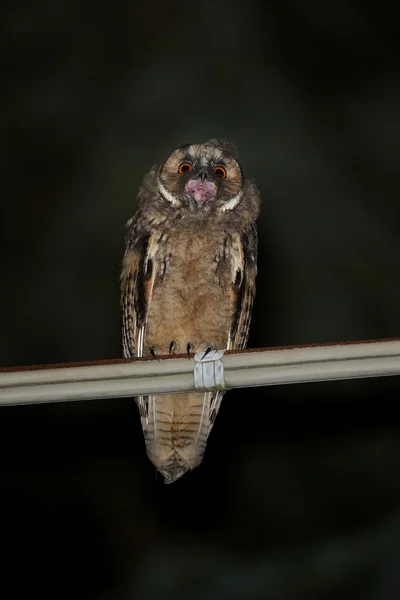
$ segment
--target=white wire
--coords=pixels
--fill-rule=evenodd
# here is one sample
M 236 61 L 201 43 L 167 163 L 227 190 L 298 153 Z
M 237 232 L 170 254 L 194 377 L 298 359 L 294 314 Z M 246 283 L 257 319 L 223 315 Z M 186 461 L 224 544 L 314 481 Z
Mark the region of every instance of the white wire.
M 0 405 L 9 405 L 135 396 L 194 391 L 194 361 L 186 358 L 167 358 L 159 360 L 139 360 L 115 364 L 40 369 L 19 371 L 0 372 Z M 254 351 L 226 354 L 222 358 L 226 389 L 247 387 L 395 375 L 400 375 L 400 340 L 330 345 L 288 348 Z

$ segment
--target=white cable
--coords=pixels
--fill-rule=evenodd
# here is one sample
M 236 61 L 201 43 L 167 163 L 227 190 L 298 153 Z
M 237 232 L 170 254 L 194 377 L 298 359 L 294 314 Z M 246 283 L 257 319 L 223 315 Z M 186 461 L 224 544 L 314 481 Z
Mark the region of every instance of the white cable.
M 96 365 L 0 372 L 0 405 L 9 405 L 119 397 L 193 391 L 202 388 L 200 381 L 195 386 L 195 367 L 202 363 L 184 358 L 165 358 L 158 361 L 138 359 L 131 362 Z M 223 371 L 212 375 L 215 389 L 229 388 L 234 388 L 383 376 L 400 375 L 400 340 L 393 340 L 291 348 L 254 350 L 225 354 L 216 360 L 221 362 Z M 204 378 L 204 365 L 201 370 Z

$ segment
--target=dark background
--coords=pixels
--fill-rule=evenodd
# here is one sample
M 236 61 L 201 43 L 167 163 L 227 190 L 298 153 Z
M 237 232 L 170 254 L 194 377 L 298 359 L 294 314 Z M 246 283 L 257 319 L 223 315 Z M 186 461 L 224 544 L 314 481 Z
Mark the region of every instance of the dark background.
M 256 179 L 263 195 L 258 288 L 250 347 L 400 336 L 399 232 L 400 95 L 398 23 L 389 4 L 350 0 L 324 3 L 310 0 L 270 2 L 242 0 L 135 3 L 21 0 L 1 6 L 2 93 L 0 97 L 1 163 L 0 366 L 120 357 L 119 269 L 123 252 L 124 224 L 136 209 L 136 191 L 145 172 L 179 144 L 221 136 L 237 143 L 245 173 Z M 191 598 L 298 600 L 345 599 L 397 600 L 400 596 L 400 441 L 396 407 L 400 386 L 397 378 L 230 391 L 224 400 L 202 465 L 173 485 L 165 487 L 146 457 L 137 408 L 131 399 L 5 408 L 0 409 L 0 448 L 1 544 L 8 561 L 2 563 L 1 586 L 13 585 L 4 597 L 19 598 L 26 587 L 40 597 L 104 600 Z

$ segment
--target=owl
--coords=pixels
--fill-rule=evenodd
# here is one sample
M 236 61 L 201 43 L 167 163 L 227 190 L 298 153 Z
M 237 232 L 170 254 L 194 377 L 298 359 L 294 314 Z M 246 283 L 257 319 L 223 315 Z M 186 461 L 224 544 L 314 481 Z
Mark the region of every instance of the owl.
M 144 179 L 138 194 L 139 208 L 127 224 L 126 246 L 121 277 L 122 332 L 124 357 L 158 356 L 224 349 L 243 349 L 247 343 L 254 296 L 257 267 L 257 241 L 256 224 L 260 203 L 259 192 L 254 182 L 246 179 L 237 158 L 235 147 L 226 141 L 211 140 L 205 143 L 185 145 L 177 148 L 161 165 L 153 167 Z M 208 437 L 219 409 L 224 392 L 208 392 L 141 396 L 137 398 L 148 456 L 167 483 L 174 482 L 190 469 L 197 467 L 202 461 Z

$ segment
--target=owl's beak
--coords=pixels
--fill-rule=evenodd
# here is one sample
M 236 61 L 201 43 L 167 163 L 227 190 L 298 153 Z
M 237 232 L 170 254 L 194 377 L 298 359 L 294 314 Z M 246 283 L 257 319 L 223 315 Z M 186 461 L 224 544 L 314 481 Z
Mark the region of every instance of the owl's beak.
M 199 177 L 204 184 L 205 179 L 208 178 L 207 173 L 205 170 L 201 172 L 200 172 L 198 176 L 198 179 Z
M 185 190 L 195 201 L 198 206 L 202 206 L 206 201 L 212 198 L 216 195 L 216 185 L 211 181 L 207 177 L 206 172 L 201 172 L 199 176 L 193 179 L 189 180 L 185 186 Z

